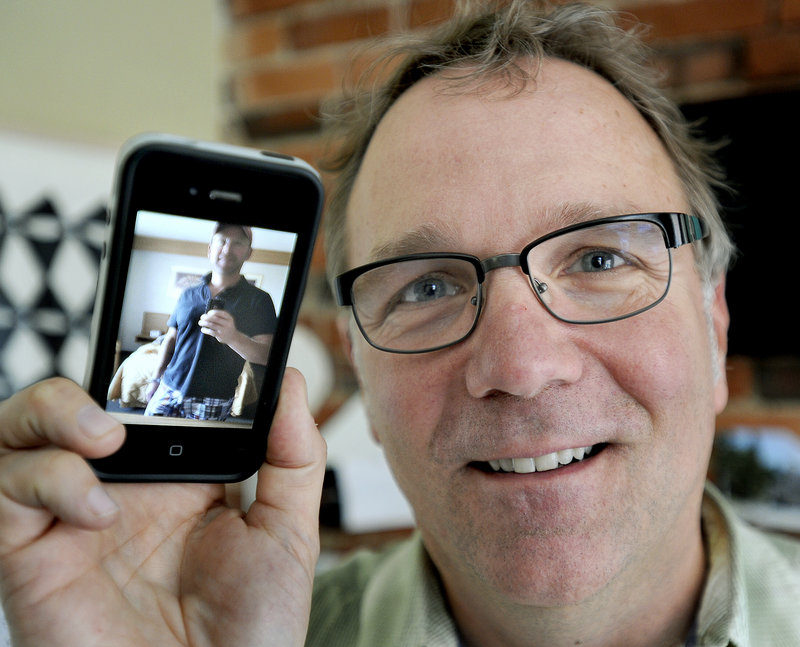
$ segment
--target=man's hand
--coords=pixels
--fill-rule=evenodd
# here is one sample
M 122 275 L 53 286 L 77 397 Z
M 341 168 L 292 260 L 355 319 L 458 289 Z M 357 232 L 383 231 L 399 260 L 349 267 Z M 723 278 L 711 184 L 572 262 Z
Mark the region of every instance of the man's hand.
M 215 337 L 218 341 L 227 345 L 244 359 L 256 364 L 266 365 L 268 359 L 272 338 L 272 334 L 264 334 L 250 337 L 237 330 L 235 319 L 229 312 L 222 310 L 211 310 L 201 316 L 198 322 L 202 333 Z
M 150 401 L 159 387 L 160 383 L 158 380 L 152 380 L 148 383 L 148 387 L 145 393 L 145 399 L 148 403 Z
M 213 309 L 202 315 L 199 320 L 199 324 L 203 333 L 214 337 L 222 343 L 230 345 L 235 339 L 235 337 L 238 333 L 234 317 L 228 311 Z
M 123 443 L 124 430 L 73 383 L 58 378 L 29 388 L 0 404 L 0 590 L 15 645 L 93 646 L 190 645 L 302 645 L 307 626 L 314 569 L 319 552 L 318 509 L 325 464 L 325 447 L 306 405 L 303 381 L 297 372 L 288 369 L 270 437 L 266 461 L 259 473 L 256 499 L 246 514 L 224 504 L 224 486 L 201 484 L 100 484 L 84 458 L 108 456 Z

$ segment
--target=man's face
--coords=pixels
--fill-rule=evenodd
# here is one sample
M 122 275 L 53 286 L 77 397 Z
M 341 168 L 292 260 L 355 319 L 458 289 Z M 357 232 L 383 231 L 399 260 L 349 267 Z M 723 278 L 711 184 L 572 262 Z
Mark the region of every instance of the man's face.
M 215 233 L 209 245 L 209 259 L 216 270 L 223 274 L 239 274 L 244 263 L 249 257 L 251 253 L 251 246 L 249 240 L 240 227 L 236 226 L 225 226 Z
M 682 565 L 685 555 L 699 556 L 700 544 L 699 508 L 717 412 L 728 397 L 724 379 L 714 380 L 712 344 L 724 356 L 727 315 L 721 288 L 707 312 L 690 245 L 675 250 L 672 284 L 665 301 L 639 316 L 613 323 L 580 326 L 557 321 L 538 303 L 519 267 L 501 269 L 488 274 L 484 312 L 472 337 L 448 349 L 420 355 L 394 355 L 373 349 L 354 330 L 352 352 L 374 433 L 383 446 L 396 479 L 413 506 L 425 542 L 449 590 L 481 589 L 525 604 L 567 604 L 583 600 L 611 585 L 645 581 Z M 631 105 L 599 76 L 567 62 L 546 61 L 536 86 L 517 95 L 450 92 L 435 78 L 424 79 L 402 95 L 380 124 L 362 166 L 348 207 L 349 267 L 400 253 L 432 251 L 467 252 L 482 258 L 505 252 L 519 252 L 526 243 L 572 222 L 616 214 L 688 210 L 676 173 L 658 139 Z M 538 457 L 562 450 L 593 446 L 594 457 L 558 469 L 528 474 L 496 473 L 486 468 L 489 460 Z

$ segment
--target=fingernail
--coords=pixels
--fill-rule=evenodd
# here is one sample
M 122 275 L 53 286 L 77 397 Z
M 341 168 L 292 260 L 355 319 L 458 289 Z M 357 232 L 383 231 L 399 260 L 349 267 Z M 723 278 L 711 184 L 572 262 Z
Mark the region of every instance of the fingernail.
M 98 485 L 91 489 L 88 494 L 87 499 L 89 507 L 94 514 L 99 517 L 106 517 L 115 514 L 119 509 L 117 505 L 111 498 L 102 486 Z
M 97 438 L 102 436 L 109 432 L 119 424 L 116 420 L 107 414 L 101 409 L 95 405 L 86 405 L 77 413 L 77 420 L 80 427 L 84 434 L 91 438 Z

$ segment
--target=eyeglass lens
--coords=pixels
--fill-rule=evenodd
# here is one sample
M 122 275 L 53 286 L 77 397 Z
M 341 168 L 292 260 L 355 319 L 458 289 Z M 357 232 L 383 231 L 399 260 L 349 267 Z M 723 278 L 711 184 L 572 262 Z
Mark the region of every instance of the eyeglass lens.
M 631 316 L 657 303 L 666 293 L 670 280 L 671 260 L 661 228 L 655 223 L 644 221 L 625 221 L 600 224 L 559 234 L 532 245 L 522 260 L 537 297 L 556 318 L 575 323 L 597 323 Z M 351 287 L 357 322 L 368 340 L 377 347 L 400 352 L 419 352 L 443 347 L 461 340 L 474 328 L 480 312 L 481 291 L 477 267 L 467 259 L 436 257 L 398 261 L 375 268 L 360 275 Z
M 670 255 L 661 229 L 655 223 L 640 221 L 608 223 L 570 232 L 544 241 L 531 249 L 527 257 L 530 276 L 547 285 L 547 289 L 537 291 L 545 306 L 558 318 L 575 323 L 590 323 L 612 320 L 631 315 L 654 304 L 665 294 L 670 278 Z
M 478 311 L 476 296 L 479 288 L 476 268 L 467 260 L 447 258 L 431 258 L 427 259 L 402 261 L 377 268 L 359 276 L 353 286 L 353 298 L 358 323 L 368 339 L 379 347 L 401 351 L 410 351 L 434 348 L 451 343 L 467 334 L 475 322 Z

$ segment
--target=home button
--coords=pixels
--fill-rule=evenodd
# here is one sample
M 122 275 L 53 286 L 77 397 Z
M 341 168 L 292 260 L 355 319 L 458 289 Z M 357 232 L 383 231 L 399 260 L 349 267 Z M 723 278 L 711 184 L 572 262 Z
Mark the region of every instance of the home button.
M 169 455 L 174 457 L 181 456 L 183 452 L 183 445 L 176 444 L 178 445 L 171 445 L 169 448 Z

